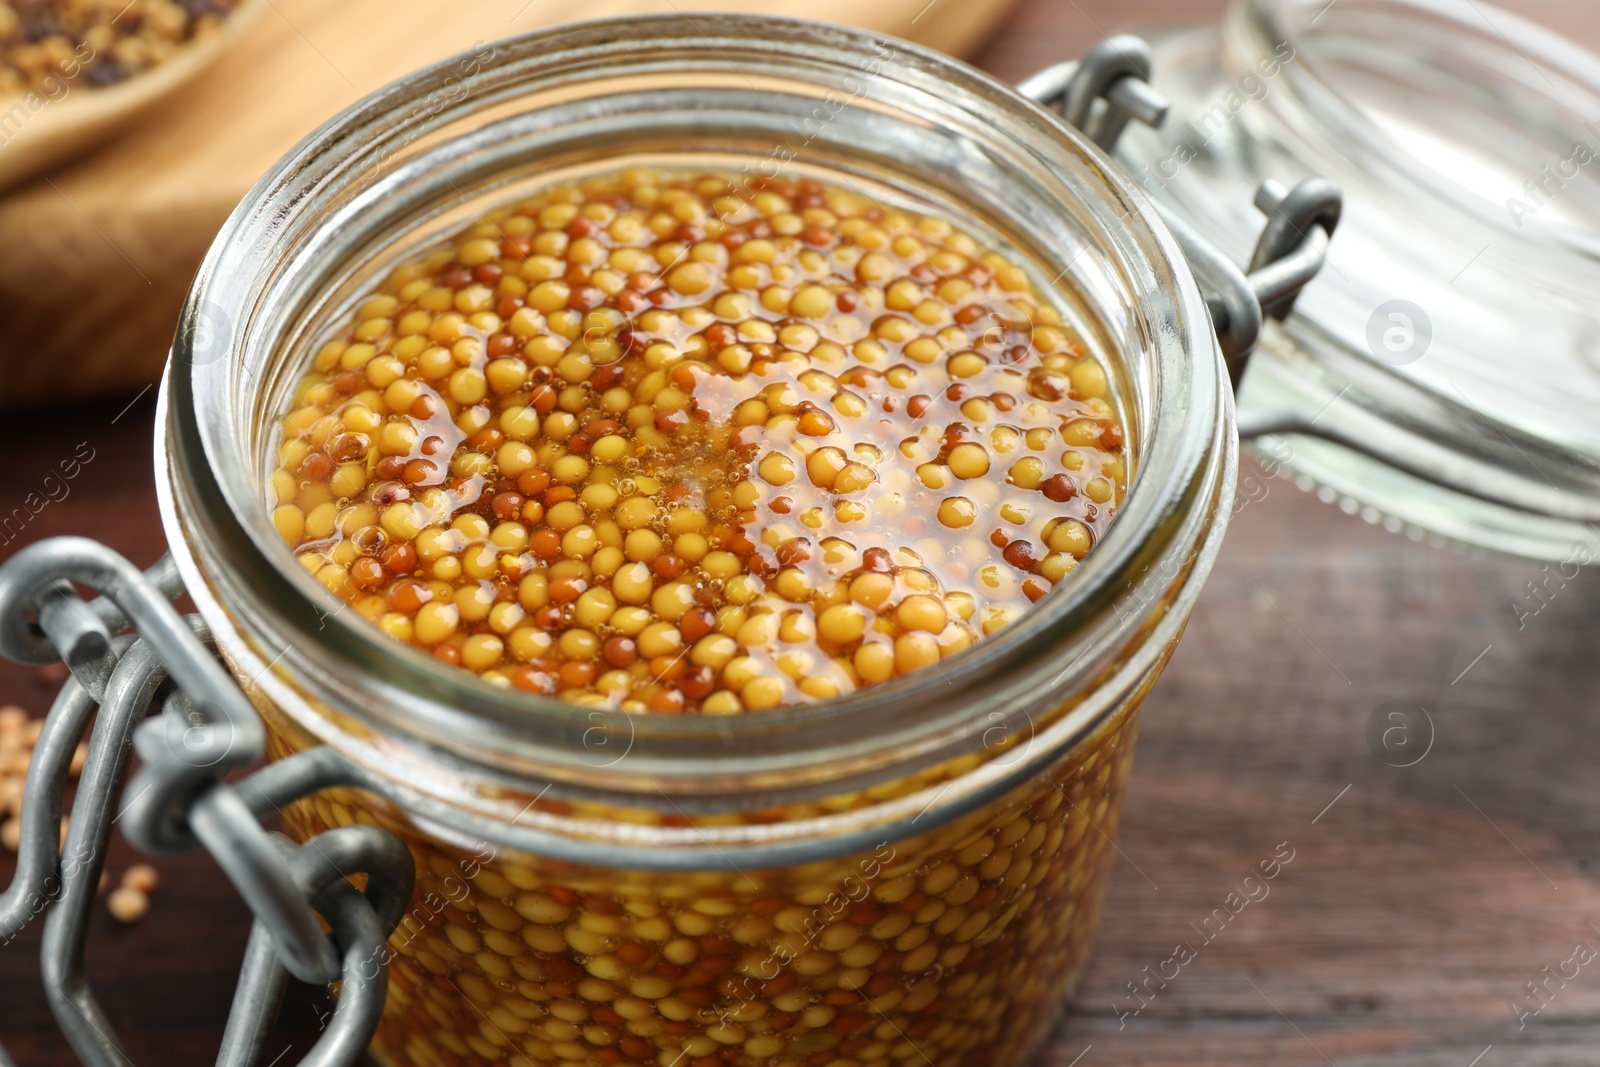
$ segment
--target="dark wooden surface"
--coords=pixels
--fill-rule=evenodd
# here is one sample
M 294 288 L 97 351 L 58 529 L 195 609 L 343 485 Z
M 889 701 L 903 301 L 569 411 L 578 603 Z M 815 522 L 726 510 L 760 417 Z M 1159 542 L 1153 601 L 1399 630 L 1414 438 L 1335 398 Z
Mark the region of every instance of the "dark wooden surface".
M 1413 543 L 1370 526 L 1255 470 L 1260 487 L 1236 518 L 1221 559 L 1168 672 L 1149 701 L 1112 890 L 1094 964 L 1038 1067 L 1209 1067 L 1575 1067 L 1600 1061 L 1600 959 L 1552 991 L 1545 1009 L 1519 1026 L 1513 1002 L 1536 1008 L 1525 987 L 1563 965 L 1580 941 L 1600 949 L 1600 879 L 1591 864 L 1600 846 L 1600 573 L 1581 574 L 1518 627 L 1525 583 L 1541 577 L 1538 566 Z M 124 929 L 97 911 L 89 961 L 96 988 L 136 1063 L 206 1063 L 220 1034 L 246 932 L 247 913 L 205 858 L 160 860 L 164 878 L 145 923 Z M 65 499 L 46 508 L 0 558 L 39 536 L 92 533 L 143 564 L 161 552 L 148 456 L 153 405 L 143 401 L 9 418 L 0 511 L 7 511 L 83 441 L 96 450 Z M 1206 15 L 1214 3 L 1029 0 L 980 61 L 1008 79 L 1080 50 L 1101 35 L 1153 18 Z M 38 988 L 38 924 L 0 951 L 0 1034 L 23 1065 L 70 1064 Z M 1368 742 L 1368 723 L 1379 707 L 1400 699 L 1424 708 L 1431 720 L 1431 749 L 1414 767 L 1389 767 Z M 1295 854 L 1264 900 L 1249 905 L 1208 944 L 1196 930 L 1246 874 L 1285 841 Z M 316 1035 L 326 998 L 298 989 L 286 1005 L 276 1040 L 292 1063 Z M 0 665 L 0 699 L 43 713 L 55 683 L 41 672 Z M 1142 1008 L 1128 988 L 1162 966 L 1181 942 L 1196 956 Z M 1600 40 L 1589 4 L 1573 0 L 1541 7 L 1579 37 Z M 133 859 L 119 840 L 111 864 L 118 871 Z

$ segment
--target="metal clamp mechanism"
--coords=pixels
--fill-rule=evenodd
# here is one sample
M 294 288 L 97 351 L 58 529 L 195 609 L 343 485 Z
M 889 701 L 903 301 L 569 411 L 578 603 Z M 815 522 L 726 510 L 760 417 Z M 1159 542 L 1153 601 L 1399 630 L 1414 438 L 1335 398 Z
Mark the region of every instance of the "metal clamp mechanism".
M 1260 337 L 1264 318 L 1283 319 L 1289 315 L 1301 290 L 1318 273 L 1341 213 L 1342 199 L 1339 188 L 1325 179 L 1305 179 L 1291 190 L 1269 180 L 1259 187 L 1254 203 L 1268 218 L 1246 272 L 1163 204 L 1155 204 L 1166 225 L 1177 239 L 1204 292 L 1231 379 L 1237 389 L 1246 362 Z M 1018 92 L 1048 107 L 1060 104 L 1063 119 L 1081 130 L 1102 149 L 1111 154 L 1130 119 L 1155 127 L 1162 125 L 1171 106 L 1149 83 L 1153 61 L 1148 44 L 1137 36 L 1118 35 L 1101 42 L 1079 61 L 1069 61 L 1044 69 L 1017 85 Z
M 63 660 L 73 672 L 46 717 L 26 776 L 22 814 L 23 831 L 15 877 L 0 899 L 0 942 L 43 913 L 43 976 L 52 1013 L 81 1062 L 92 1067 L 127 1067 L 130 1061 L 88 984 L 82 959 L 88 922 L 114 821 L 129 840 L 150 853 L 171 853 L 205 845 L 257 916 L 218 1060 L 225 1067 L 257 1065 L 288 975 L 310 983 L 342 983 L 337 1009 L 304 1063 L 339 1065 L 356 1062 L 376 1030 L 387 986 L 387 939 L 409 903 L 415 874 L 410 853 L 394 834 L 367 825 L 334 828 L 298 847 L 258 822 L 291 801 L 359 775 L 331 750 L 312 748 L 229 783 L 223 776 L 262 759 L 265 729 L 246 696 L 208 649 L 203 623 L 180 617 L 169 601 L 183 590 L 169 559 L 142 573 L 120 555 L 89 539 L 64 537 L 29 545 L 0 568 L 0 655 L 26 664 Z M 94 720 L 66 841 L 58 841 L 63 792 L 73 750 Z M 118 804 L 133 750 L 143 763 Z M 101 593 L 87 603 L 74 591 L 74 581 Z M 364 892 L 347 880 L 353 874 L 367 875 Z M 14 1063 L 0 1046 L 0 1067 Z

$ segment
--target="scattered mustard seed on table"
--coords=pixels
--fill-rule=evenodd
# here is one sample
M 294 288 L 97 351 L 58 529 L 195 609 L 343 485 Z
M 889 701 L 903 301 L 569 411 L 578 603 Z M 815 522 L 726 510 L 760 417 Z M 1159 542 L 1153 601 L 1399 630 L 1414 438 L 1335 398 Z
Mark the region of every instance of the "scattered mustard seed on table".
M 0 846 L 11 852 L 19 851 L 22 833 L 21 813 L 27 772 L 45 720 L 31 718 L 23 708 L 13 705 L 0 706 Z M 87 746 L 81 742 L 74 752 L 71 774 L 78 774 L 87 753 Z M 61 836 L 65 838 L 67 819 L 62 818 Z
M 147 894 L 153 891 L 159 883 L 159 873 L 152 865 L 145 863 L 131 865 L 124 873 L 121 880 L 121 884 Z
M 113 918 L 120 923 L 131 924 L 141 921 L 148 912 L 150 903 L 147 894 L 124 883 L 107 895 L 107 907 Z
M 30 718 L 25 710 L 16 706 L 0 706 L 0 846 L 14 853 L 20 849 L 25 778 L 45 720 Z M 107 905 L 114 918 L 123 923 L 137 922 L 148 911 L 150 894 L 159 882 L 159 874 L 152 865 L 140 863 L 132 866 L 123 874 L 120 886 L 108 896 Z M 69 767 L 69 776 L 75 777 L 81 772 L 87 757 L 87 745 L 81 741 L 75 749 Z M 102 868 L 96 893 L 104 893 L 110 884 L 108 873 Z M 60 827 L 60 841 L 64 843 L 70 821 L 63 815 Z

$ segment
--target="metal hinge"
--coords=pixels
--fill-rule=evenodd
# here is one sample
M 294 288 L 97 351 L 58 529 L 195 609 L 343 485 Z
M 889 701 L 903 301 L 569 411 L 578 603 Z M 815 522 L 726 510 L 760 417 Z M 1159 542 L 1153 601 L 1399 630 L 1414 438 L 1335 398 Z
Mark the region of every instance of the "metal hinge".
M 1311 177 L 1288 189 L 1275 182 L 1264 182 L 1257 191 L 1255 205 L 1268 218 L 1247 268 L 1241 269 L 1164 204 L 1155 205 L 1168 229 L 1175 236 L 1204 292 L 1231 380 L 1237 390 L 1247 360 L 1258 342 L 1265 317 L 1282 320 L 1292 312 L 1297 295 L 1319 272 L 1342 209 L 1342 192 L 1333 182 Z M 1137 36 L 1119 35 L 1104 40 L 1081 59 L 1051 66 L 1018 83 L 1017 92 L 1049 108 L 1060 104 L 1062 118 L 1083 132 L 1109 155 L 1131 120 L 1159 128 L 1171 105 L 1150 83 L 1152 63 L 1149 45 Z

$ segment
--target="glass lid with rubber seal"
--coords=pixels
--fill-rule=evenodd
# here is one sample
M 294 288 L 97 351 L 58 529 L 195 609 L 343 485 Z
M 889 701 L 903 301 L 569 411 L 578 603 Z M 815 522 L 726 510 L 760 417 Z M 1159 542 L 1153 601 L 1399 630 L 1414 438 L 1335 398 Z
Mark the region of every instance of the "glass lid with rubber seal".
M 1247 196 L 1264 181 L 1291 184 L 1311 174 L 1333 179 L 1345 192 L 1342 221 L 1320 279 L 1282 322 L 1269 322 L 1240 391 L 1240 434 L 1267 441 L 1304 486 L 1391 529 L 1541 559 L 1586 563 L 1600 551 L 1593 525 L 1600 517 L 1600 164 L 1600 59 L 1558 35 L 1488 4 L 1416 0 L 1234 0 L 1221 27 L 1167 28 L 1150 33 L 1155 89 L 1172 102 L 1164 124 L 1129 128 L 1117 151 L 1137 182 L 1163 206 L 1229 253 L 1247 256 L 1258 225 Z M 1292 203 L 1261 203 L 1284 229 L 1304 225 Z

